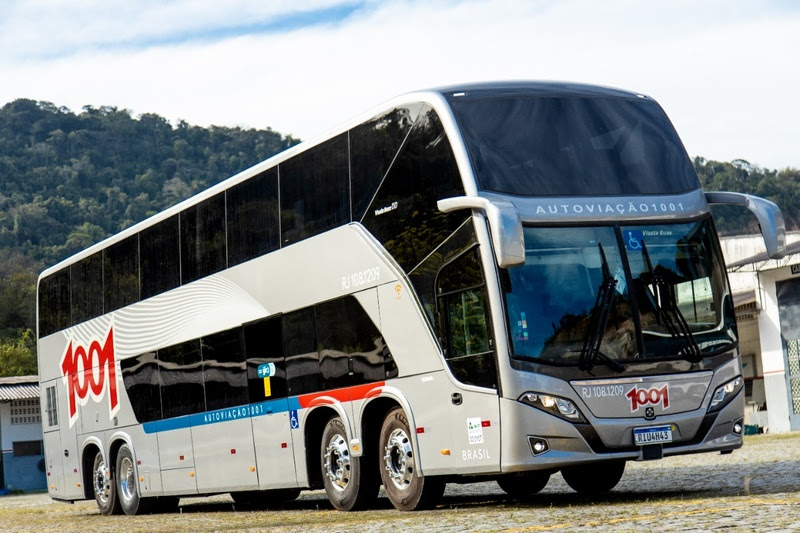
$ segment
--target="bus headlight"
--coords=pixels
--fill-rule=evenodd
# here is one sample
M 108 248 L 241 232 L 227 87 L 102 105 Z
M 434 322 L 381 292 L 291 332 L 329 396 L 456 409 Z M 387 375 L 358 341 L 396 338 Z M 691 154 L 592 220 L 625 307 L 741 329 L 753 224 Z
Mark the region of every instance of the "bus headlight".
M 557 396 L 547 395 L 535 392 L 526 392 L 519 397 L 519 401 L 526 404 L 572 422 L 577 422 L 586 423 L 586 420 L 577 407 L 571 400 Z
M 709 405 L 708 412 L 716 411 L 720 409 L 725 405 L 740 391 L 743 386 L 743 379 L 741 375 L 726 383 L 716 389 Z

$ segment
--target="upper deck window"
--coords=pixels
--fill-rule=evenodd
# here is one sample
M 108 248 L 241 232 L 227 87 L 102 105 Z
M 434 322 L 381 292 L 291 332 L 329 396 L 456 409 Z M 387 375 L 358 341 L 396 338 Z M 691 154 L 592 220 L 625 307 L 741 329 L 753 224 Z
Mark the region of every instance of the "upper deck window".
M 690 161 L 673 127 L 658 104 L 648 99 L 612 97 L 560 97 L 504 96 L 479 98 L 453 98 L 451 103 L 472 159 L 479 187 L 485 190 L 523 196 L 602 196 L 682 193 L 699 188 L 699 183 Z

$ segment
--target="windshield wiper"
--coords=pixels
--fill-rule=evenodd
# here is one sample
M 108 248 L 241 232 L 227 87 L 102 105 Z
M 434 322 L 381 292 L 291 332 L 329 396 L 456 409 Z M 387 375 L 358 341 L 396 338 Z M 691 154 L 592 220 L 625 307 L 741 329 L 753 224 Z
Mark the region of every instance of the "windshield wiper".
M 579 368 L 584 371 L 590 371 L 599 359 L 618 372 L 623 372 L 625 368 L 622 364 L 602 353 L 600 349 L 614 300 L 617 281 L 611 274 L 602 244 L 598 243 L 599 250 L 602 260 L 602 269 L 603 281 L 598 290 L 595 303 L 590 315 L 592 319 L 589 329 L 589 334 L 585 337 L 578 364 Z
M 642 238 L 641 244 L 643 255 L 654 290 L 652 295 L 651 302 L 655 311 L 657 324 L 661 324 L 663 317 L 663 323 L 673 338 L 684 337 L 687 341 L 687 346 L 678 353 L 687 352 L 687 359 L 692 362 L 698 362 L 702 360 L 701 350 L 689 328 L 688 323 L 678 307 L 671 287 L 653 268 L 647 248 Z

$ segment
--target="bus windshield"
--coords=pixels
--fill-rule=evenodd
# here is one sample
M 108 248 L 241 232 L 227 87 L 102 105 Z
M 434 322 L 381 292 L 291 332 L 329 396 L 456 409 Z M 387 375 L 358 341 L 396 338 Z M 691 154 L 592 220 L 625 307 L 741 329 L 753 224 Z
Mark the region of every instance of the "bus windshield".
M 714 230 L 708 219 L 698 222 L 674 224 L 553 228 L 529 227 L 524 228 L 526 260 L 524 265 L 507 270 L 505 293 L 514 357 L 555 364 L 580 365 L 590 357 L 587 351 L 594 350 L 606 361 L 625 363 L 656 359 L 677 359 L 698 360 L 704 356 L 730 347 L 736 340 L 736 329 L 729 292 L 720 253 L 714 243 Z
M 453 98 L 451 104 L 471 157 L 480 189 L 522 196 L 601 196 L 684 193 L 700 187 L 690 161 L 673 127 L 658 104 L 647 98 L 505 96 L 501 97 Z

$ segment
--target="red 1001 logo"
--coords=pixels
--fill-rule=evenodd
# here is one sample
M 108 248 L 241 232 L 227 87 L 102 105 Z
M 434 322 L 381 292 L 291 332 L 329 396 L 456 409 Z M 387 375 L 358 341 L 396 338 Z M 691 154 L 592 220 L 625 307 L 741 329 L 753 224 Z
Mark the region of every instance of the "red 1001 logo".
M 78 405 L 86 405 L 90 395 L 93 401 L 100 403 L 108 390 L 109 401 L 110 419 L 119 411 L 119 405 L 115 361 L 113 325 L 109 330 L 105 340 L 102 344 L 99 340 L 92 340 L 88 347 L 76 343 L 71 338 L 61 361 L 61 370 L 67 389 L 70 428 L 78 418 Z
M 631 412 L 635 412 L 641 407 L 650 404 L 656 405 L 661 404 L 663 409 L 669 408 L 669 402 L 668 385 L 666 384 L 660 388 L 655 387 L 648 389 L 641 389 L 635 386 L 625 395 L 631 401 Z

